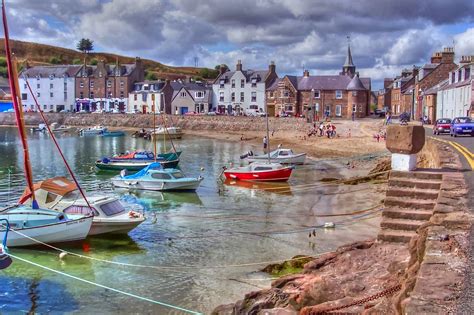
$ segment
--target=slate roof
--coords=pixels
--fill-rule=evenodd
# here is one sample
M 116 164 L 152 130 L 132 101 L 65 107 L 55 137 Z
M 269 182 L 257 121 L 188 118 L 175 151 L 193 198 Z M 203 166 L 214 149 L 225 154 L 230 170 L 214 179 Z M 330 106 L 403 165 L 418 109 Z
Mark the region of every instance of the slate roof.
M 29 68 L 25 69 L 19 74 L 21 78 L 24 74 L 28 77 L 38 77 L 46 78 L 51 76 L 58 77 L 64 77 L 65 75 L 71 77 L 75 76 L 78 73 L 82 66 L 80 65 L 56 65 L 54 66 L 36 66 Z
M 424 95 L 430 95 L 437 94 L 437 92 L 447 86 L 448 86 L 449 80 L 450 79 L 445 79 L 447 80 L 444 80 L 438 84 L 428 89 L 423 92 Z
M 105 64 L 104 66 L 106 70 L 107 74 L 105 75 L 110 76 L 129 76 L 135 70 L 136 66 L 136 64 L 122 64 L 118 65 L 118 69 L 116 64 Z M 86 76 L 93 76 L 94 72 L 96 71 L 98 66 L 96 65 L 88 65 L 84 68 L 83 66 L 78 66 L 81 67 L 79 73 L 77 73 L 77 75 L 83 77 L 86 70 Z
M 366 90 L 366 89 L 358 76 L 354 76 L 347 86 L 347 90 L 353 91 Z
M 171 82 L 171 85 L 173 89 L 173 93 L 172 100 L 176 99 L 175 98 L 183 88 L 188 92 L 193 100 L 197 103 L 212 103 L 212 87 L 201 84 L 195 83 L 187 83 L 175 82 Z M 195 99 L 195 97 L 194 92 L 198 92 L 196 91 L 202 91 L 204 92 L 204 96 L 203 98 Z
M 243 70 L 241 71 L 244 75 L 246 78 L 246 82 L 250 82 L 253 78 L 257 78 L 257 82 L 261 82 L 265 80 L 270 71 L 268 70 L 253 70 L 249 69 L 247 70 Z M 225 79 L 227 83 L 233 75 L 234 75 L 236 71 L 227 71 L 218 77 L 215 82 L 219 82 L 219 80 L 224 79 Z
M 298 90 L 309 90 L 313 89 L 318 90 L 349 90 L 348 87 L 352 80 L 350 76 L 342 75 L 322 75 L 320 76 L 311 76 L 307 77 L 301 76 L 286 76 L 290 81 L 296 88 Z M 359 78 L 355 80 L 355 81 L 359 81 L 352 86 L 352 88 L 357 88 L 357 90 L 370 90 L 370 78 L 360 78 L 356 76 L 353 78 Z M 278 86 L 278 83 L 284 78 L 278 78 L 267 90 L 276 90 Z

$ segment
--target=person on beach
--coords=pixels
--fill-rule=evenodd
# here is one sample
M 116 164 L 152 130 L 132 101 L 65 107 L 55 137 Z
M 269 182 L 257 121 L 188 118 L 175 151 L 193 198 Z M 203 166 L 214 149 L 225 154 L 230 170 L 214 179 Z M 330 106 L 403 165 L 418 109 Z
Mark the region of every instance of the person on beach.
M 319 127 L 319 133 L 320 131 L 319 135 L 321 138 L 324 134 L 324 123 L 322 122 L 320 122 Z
M 266 136 L 264 136 L 263 141 L 263 149 L 265 153 L 268 145 L 268 140 Z

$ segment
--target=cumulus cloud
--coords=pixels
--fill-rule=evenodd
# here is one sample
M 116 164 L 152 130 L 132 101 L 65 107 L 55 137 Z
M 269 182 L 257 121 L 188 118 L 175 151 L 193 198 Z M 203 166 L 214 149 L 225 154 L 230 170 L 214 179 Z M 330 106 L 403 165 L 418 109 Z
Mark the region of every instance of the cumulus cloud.
M 343 0 L 244 0 L 231 2 L 219 0 L 142 0 L 131 2 L 127 0 L 70 0 L 52 1 L 10 0 L 8 5 L 13 36 L 20 39 L 36 41 L 73 48 L 80 37 L 89 37 L 95 41 L 96 46 L 108 51 L 130 55 L 138 55 L 174 65 L 194 64 L 194 57 L 198 57 L 200 66 L 212 67 L 217 64 L 226 63 L 233 66 L 237 59 L 242 59 L 245 66 L 253 68 L 266 68 L 271 60 L 275 61 L 280 74 L 300 74 L 303 68 L 308 68 L 313 73 L 338 73 L 344 60 L 347 47 L 346 36 L 350 34 L 354 60 L 362 75 L 381 76 L 394 76 L 401 68 L 425 62 L 432 53 L 455 40 L 457 53 L 472 54 L 474 47 L 474 2 L 470 0 L 425 0 L 421 1 L 403 0 L 361 0 L 357 1 Z M 457 34 L 447 34 L 446 27 L 454 24 L 466 27 Z

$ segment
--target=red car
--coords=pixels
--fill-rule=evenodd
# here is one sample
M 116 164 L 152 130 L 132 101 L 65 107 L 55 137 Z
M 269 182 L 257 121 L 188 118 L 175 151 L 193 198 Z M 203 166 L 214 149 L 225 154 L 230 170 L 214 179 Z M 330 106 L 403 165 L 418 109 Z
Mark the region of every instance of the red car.
M 450 133 L 451 121 L 451 119 L 446 118 L 437 119 L 433 127 L 433 133 L 434 135 L 438 135 L 442 133 Z

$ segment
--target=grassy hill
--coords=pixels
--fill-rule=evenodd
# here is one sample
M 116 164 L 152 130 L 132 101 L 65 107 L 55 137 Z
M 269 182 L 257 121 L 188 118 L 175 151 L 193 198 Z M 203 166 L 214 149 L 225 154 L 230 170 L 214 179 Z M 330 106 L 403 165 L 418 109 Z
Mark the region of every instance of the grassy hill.
M 83 53 L 75 50 L 43 44 L 14 40 L 10 40 L 12 52 L 16 55 L 20 62 L 27 60 L 30 65 L 72 64 L 82 64 L 84 57 Z M 153 75 L 157 78 L 164 79 L 173 79 L 194 77 L 203 78 L 207 77 L 211 79 L 216 77 L 218 72 L 213 69 L 189 67 L 174 67 L 165 65 L 159 62 L 147 59 L 142 59 L 146 72 L 150 79 Z M 108 53 L 96 52 L 90 52 L 87 57 L 88 64 L 103 60 L 107 63 L 115 63 L 117 59 L 121 63 L 133 63 L 135 58 Z M 4 40 L 0 39 L 0 55 L 5 56 Z M 3 63 L 0 59 L 0 74 L 3 74 Z

